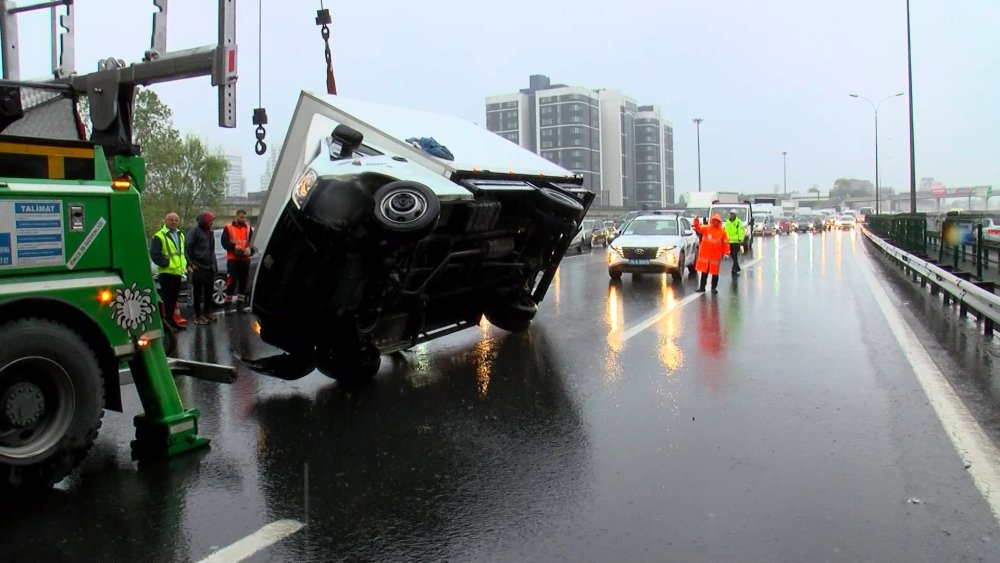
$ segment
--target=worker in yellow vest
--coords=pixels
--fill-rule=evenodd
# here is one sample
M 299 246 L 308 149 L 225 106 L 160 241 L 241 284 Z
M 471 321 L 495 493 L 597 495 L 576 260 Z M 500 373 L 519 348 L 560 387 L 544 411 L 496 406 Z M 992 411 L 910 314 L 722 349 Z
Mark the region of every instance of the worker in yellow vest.
M 739 253 L 744 241 L 745 233 L 743 221 L 737 215 L 737 209 L 731 209 L 729 216 L 724 225 L 727 236 L 730 246 L 730 255 L 733 264 L 731 271 L 732 275 L 737 275 L 741 270 L 739 262 Z
M 165 216 L 163 227 L 153 235 L 150 245 L 150 255 L 152 260 L 157 267 L 157 274 L 159 285 L 159 294 L 164 306 L 163 315 L 163 321 L 177 330 L 185 328 L 187 321 L 175 313 L 183 276 L 189 272 L 184 250 L 185 246 L 185 233 L 178 229 L 180 219 L 177 213 L 171 212 Z

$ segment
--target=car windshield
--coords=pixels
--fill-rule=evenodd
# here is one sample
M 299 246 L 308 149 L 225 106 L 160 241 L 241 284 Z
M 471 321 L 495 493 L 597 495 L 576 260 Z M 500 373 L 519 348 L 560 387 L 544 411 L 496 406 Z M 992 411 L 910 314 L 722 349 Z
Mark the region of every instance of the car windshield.
M 629 235 L 678 235 L 678 223 L 676 219 L 657 219 L 655 220 L 635 220 L 627 227 L 624 234 Z

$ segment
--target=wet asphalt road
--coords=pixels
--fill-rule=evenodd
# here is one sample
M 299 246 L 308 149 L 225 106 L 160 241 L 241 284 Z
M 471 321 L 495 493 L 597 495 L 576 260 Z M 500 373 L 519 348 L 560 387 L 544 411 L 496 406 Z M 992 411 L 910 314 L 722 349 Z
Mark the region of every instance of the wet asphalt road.
M 243 370 L 233 386 L 178 379 L 185 403 L 201 409 L 201 432 L 213 439 L 211 449 L 148 465 L 130 462 L 131 417 L 141 411 L 133 391 L 126 387 L 126 414 L 107 413 L 99 440 L 79 472 L 49 493 L 7 508 L 0 520 L 0 561 L 197 561 L 275 521 L 290 518 L 304 523 L 302 530 L 253 555 L 249 561 L 560 561 L 1000 561 L 998 524 L 938 422 L 875 301 L 862 270 L 870 267 L 943 370 L 994 438 L 998 436 L 996 342 L 976 335 L 974 323 L 957 319 L 876 260 L 855 232 L 758 239 L 752 260 L 736 282 L 724 273 L 718 296 L 694 294 L 694 278 L 674 285 L 664 275 L 609 281 L 602 250 L 566 259 L 530 332 L 517 336 L 483 325 L 384 359 L 382 371 L 371 387 L 347 393 L 318 373 L 296 382 L 274 380 Z M 255 339 L 248 315 L 231 315 L 215 326 L 183 332 L 179 356 L 231 364 L 231 349 L 253 357 L 271 351 Z

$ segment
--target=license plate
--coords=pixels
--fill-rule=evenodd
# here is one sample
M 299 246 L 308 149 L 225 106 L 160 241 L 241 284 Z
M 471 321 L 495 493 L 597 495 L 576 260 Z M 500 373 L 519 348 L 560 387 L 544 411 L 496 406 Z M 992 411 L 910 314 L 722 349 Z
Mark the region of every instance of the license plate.
M 645 265 L 649 265 L 650 262 L 649 259 L 640 259 L 632 258 L 634 259 L 629 259 L 629 264 L 638 266 Z

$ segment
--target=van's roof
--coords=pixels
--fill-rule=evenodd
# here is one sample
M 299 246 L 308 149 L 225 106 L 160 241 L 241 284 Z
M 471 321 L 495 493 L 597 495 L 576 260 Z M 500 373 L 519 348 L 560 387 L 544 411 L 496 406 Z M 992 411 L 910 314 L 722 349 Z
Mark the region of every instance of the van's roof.
M 368 145 L 368 132 L 378 132 L 399 142 L 397 146 L 379 148 L 401 154 L 414 153 L 424 156 L 429 156 L 405 141 L 409 138 L 431 137 L 448 148 L 455 156 L 455 161 L 434 158 L 452 173 L 459 171 L 476 171 L 537 176 L 541 175 L 551 178 L 575 178 L 575 174 L 510 141 L 471 122 L 457 117 L 344 98 L 340 96 L 312 94 L 320 101 L 334 110 L 340 122 L 351 126 L 365 134 Z

